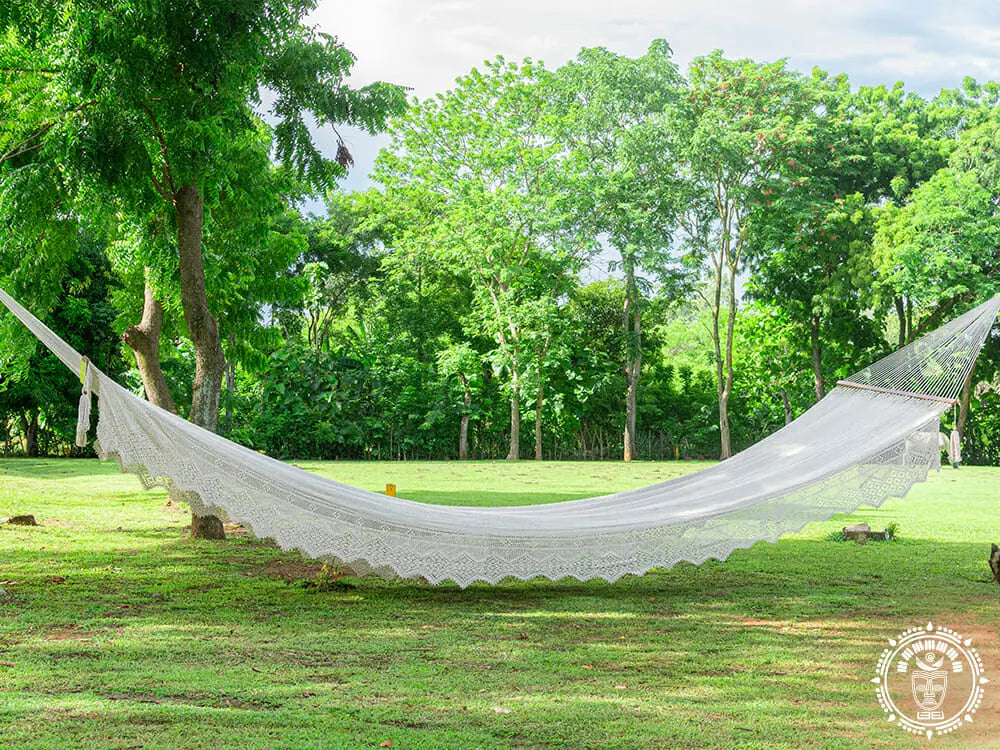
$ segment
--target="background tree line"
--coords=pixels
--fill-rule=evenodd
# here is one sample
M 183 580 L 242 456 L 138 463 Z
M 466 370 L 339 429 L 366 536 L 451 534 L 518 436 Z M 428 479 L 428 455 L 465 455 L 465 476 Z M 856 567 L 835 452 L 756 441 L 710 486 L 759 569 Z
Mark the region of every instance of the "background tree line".
M 82 8 L 71 2 L 11 3 L 0 19 L 0 281 L 104 369 L 156 403 L 249 446 L 281 458 L 724 458 L 794 419 L 840 379 L 998 291 L 1000 232 L 1000 86 L 970 79 L 930 100 L 896 86 L 851 88 L 848 78 L 710 53 L 679 71 L 664 40 L 636 59 L 592 48 L 558 69 L 497 58 L 463 76 L 445 94 L 407 103 L 400 87 L 382 83 L 356 90 L 343 85 L 354 59 L 338 40 L 318 34 L 301 23 L 311 3 L 268 0 L 183 6 L 112 0 Z M 0 402 L 0 452 L 71 453 L 74 382 L 5 317 Z M 994 361 L 1000 349 L 993 340 L 963 392 L 958 420 L 972 461 L 996 462 L 1000 443 Z M 309 118 L 391 132 L 365 193 L 343 194 L 335 182 L 353 162 L 343 142 L 332 156 L 319 153 L 306 124 Z M 327 214 L 306 217 L 294 207 L 315 193 L 326 195 Z

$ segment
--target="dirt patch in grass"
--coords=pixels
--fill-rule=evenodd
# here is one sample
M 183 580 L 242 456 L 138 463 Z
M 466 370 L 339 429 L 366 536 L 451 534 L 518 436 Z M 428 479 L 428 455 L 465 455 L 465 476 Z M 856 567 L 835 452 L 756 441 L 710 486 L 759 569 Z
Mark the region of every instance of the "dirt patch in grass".
M 991 681 L 985 686 L 982 703 L 974 715 L 972 722 L 967 723 L 950 735 L 943 738 L 948 746 L 985 748 L 992 747 L 1000 747 L 1000 639 L 996 630 L 974 622 L 967 616 L 942 615 L 940 624 L 955 630 L 964 638 L 972 640 L 972 647 L 976 649 L 982 658 L 985 676 Z
M 53 641 L 65 641 L 69 640 L 84 641 L 90 641 L 96 638 L 97 634 L 92 631 L 82 629 L 80 626 L 72 625 L 50 628 L 45 631 L 45 639 Z
M 261 568 L 256 569 L 268 577 L 280 579 L 291 582 L 312 579 L 316 579 L 323 567 L 323 563 L 318 561 L 286 560 L 278 560 L 267 564 Z

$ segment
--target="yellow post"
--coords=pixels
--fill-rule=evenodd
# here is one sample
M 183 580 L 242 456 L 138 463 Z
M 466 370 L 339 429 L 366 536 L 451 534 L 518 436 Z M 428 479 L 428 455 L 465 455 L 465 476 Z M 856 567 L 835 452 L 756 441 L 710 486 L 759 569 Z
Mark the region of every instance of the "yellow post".
M 386 490 L 385 494 L 390 497 L 397 497 L 397 488 L 395 484 L 390 484 L 386 483 Z

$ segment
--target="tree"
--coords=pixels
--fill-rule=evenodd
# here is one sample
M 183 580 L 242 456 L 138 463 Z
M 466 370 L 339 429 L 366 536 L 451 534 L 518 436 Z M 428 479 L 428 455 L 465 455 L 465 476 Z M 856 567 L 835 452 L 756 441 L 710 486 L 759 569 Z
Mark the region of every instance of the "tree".
M 81 453 L 75 446 L 78 401 L 80 390 L 79 380 L 56 359 L 40 349 L 33 337 L 22 356 L 28 358 L 29 365 L 24 375 L 12 374 L 0 367 L 0 421 L 9 439 L 10 433 L 6 428 L 9 421 L 17 423 L 27 456 L 36 456 L 46 452 L 61 455 L 66 451 Z M 106 372 L 116 376 L 122 369 L 122 360 L 116 336 L 112 327 L 117 314 L 111 305 L 111 291 L 117 283 L 106 255 L 104 239 L 81 231 L 76 250 L 68 261 L 61 283 L 60 300 L 45 317 L 45 322 L 63 335 L 74 348 L 89 353 L 94 363 Z
M 150 212 L 158 201 L 175 237 L 180 297 L 187 331 L 196 352 L 190 419 L 211 431 L 217 428 L 221 382 L 226 362 L 207 287 L 204 238 L 214 210 L 238 181 L 246 152 L 266 156 L 273 143 L 275 158 L 312 186 L 329 186 L 351 160 L 342 143 L 335 160 L 324 157 L 313 142 L 304 118 L 311 113 L 320 124 L 347 122 L 373 132 L 404 105 L 401 88 L 379 83 L 354 91 L 343 84 L 354 58 L 338 40 L 302 25 L 302 19 L 316 4 L 307 0 L 251 0 L 234 4 L 218 1 L 182 4 L 115 0 L 93 3 L 59 0 L 41 5 L 18 0 L 0 9 L 0 28 L 5 29 L 6 57 L 21 60 L 1 71 L 4 79 L 32 76 L 42 87 L 24 118 L 14 146 L 0 158 L 9 176 L 30 165 L 42 173 L 60 174 L 67 195 L 82 195 L 66 185 L 90 186 L 92 195 L 113 194 Z M 262 124 L 254 110 L 263 86 L 275 93 L 273 138 L 261 138 Z M 155 323 L 155 308 L 145 320 Z
M 804 330 L 802 325 L 786 314 L 783 308 L 757 302 L 748 306 L 739 319 L 736 328 L 736 363 L 741 385 L 746 396 L 756 404 L 780 403 L 784 424 L 790 423 L 795 417 L 795 405 L 800 409 L 808 403 L 803 404 L 803 391 L 808 392 L 809 388 L 803 388 L 803 371 L 807 369 L 809 357 L 802 345 Z
M 469 424 L 473 414 L 473 399 L 481 387 L 482 373 L 482 358 L 466 341 L 450 345 L 438 353 L 438 368 L 444 376 L 458 380 L 462 402 L 460 416 L 458 455 L 460 460 L 467 460 L 469 456 Z
M 407 116 L 395 124 L 392 145 L 379 155 L 374 176 L 386 187 L 387 198 L 396 215 L 396 251 L 440 263 L 471 280 L 473 302 L 464 319 L 470 337 L 486 333 L 496 342 L 492 357 L 496 372 L 506 374 L 510 411 L 509 460 L 517 460 L 520 452 L 520 413 L 524 376 L 535 360 L 525 340 L 533 325 L 551 319 L 546 313 L 573 282 L 574 275 L 593 243 L 583 228 L 572 220 L 573 172 L 568 168 L 565 149 L 554 134 L 550 101 L 550 75 L 539 65 L 528 60 L 519 65 L 497 58 L 481 73 L 478 69 L 459 79 L 454 90 L 414 105 Z
M 888 203 L 879 214 L 875 243 L 876 259 L 884 282 L 900 296 L 905 296 L 913 305 L 912 317 L 907 323 L 907 342 L 935 327 L 955 311 L 956 307 L 991 294 L 1000 279 L 1000 220 L 993 194 L 982 186 L 974 173 L 945 168 L 910 194 L 909 201 L 901 207 Z
M 643 57 L 632 59 L 598 48 L 582 50 L 576 59 L 555 72 L 567 130 L 565 137 L 579 162 L 583 183 L 577 193 L 582 211 L 598 234 L 619 254 L 614 265 L 623 273 L 625 294 L 621 314 L 624 343 L 625 408 L 624 461 L 632 460 L 637 449 L 635 444 L 638 388 L 642 369 L 642 311 L 647 295 L 656 288 L 670 287 L 669 293 L 677 297 L 676 283 L 681 273 L 671 247 L 678 209 L 680 168 L 678 164 L 675 113 L 684 85 L 666 41 L 656 39 Z
M 691 249 L 707 261 L 708 284 L 705 295 L 712 311 L 712 328 L 719 413 L 721 458 L 725 459 L 733 453 L 728 408 L 733 385 L 733 344 L 737 310 L 737 281 L 746 261 L 749 217 L 783 163 L 795 168 L 793 151 L 812 136 L 812 111 L 816 104 L 802 76 L 787 70 L 784 61 L 764 65 L 750 60 L 729 60 L 718 51 L 695 60 L 689 70 L 690 89 L 686 102 L 686 119 L 682 153 L 687 172 L 686 210 L 680 218 Z

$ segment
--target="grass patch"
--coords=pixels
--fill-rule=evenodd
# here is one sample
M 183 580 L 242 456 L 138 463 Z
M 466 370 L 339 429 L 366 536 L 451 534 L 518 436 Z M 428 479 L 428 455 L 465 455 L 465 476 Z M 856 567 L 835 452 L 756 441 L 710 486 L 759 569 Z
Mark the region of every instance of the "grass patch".
M 467 588 L 339 577 L 336 571 L 241 534 L 221 543 L 186 539 L 187 512 L 108 466 L 89 461 L 0 460 L 0 516 L 33 512 L 40 527 L 0 527 L 0 740 L 4 747 L 286 748 L 377 747 L 391 739 L 393 748 L 740 747 L 917 747 L 925 744 L 886 724 L 869 681 L 886 638 L 930 619 L 974 636 L 993 680 L 1000 681 L 1000 589 L 990 585 L 986 557 L 1000 531 L 992 528 L 1000 469 L 944 470 L 903 500 L 811 525 L 799 534 L 733 554 L 727 563 L 686 564 L 617 583 L 537 580 Z M 310 463 L 303 466 L 338 480 L 381 491 L 391 481 L 410 499 L 476 505 L 551 502 L 641 486 L 699 467 L 695 464 L 485 463 Z M 1000 723 L 1000 688 L 990 688 L 974 724 L 934 743 L 939 746 L 989 746 Z M 891 544 L 831 544 L 825 539 L 846 524 L 863 522 L 879 529 L 896 522 L 906 533 Z

